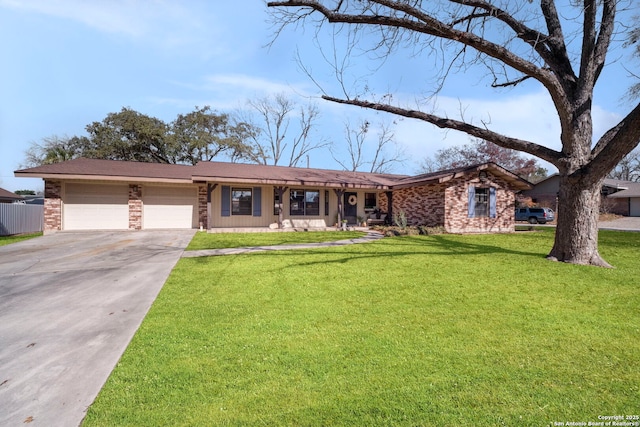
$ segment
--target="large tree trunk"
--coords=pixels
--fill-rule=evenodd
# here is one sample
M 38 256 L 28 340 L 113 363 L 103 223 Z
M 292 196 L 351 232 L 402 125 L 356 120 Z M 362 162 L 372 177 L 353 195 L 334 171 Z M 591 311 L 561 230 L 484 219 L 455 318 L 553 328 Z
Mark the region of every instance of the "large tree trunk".
M 607 267 L 612 267 L 602 259 L 598 251 L 598 224 L 601 194 L 601 190 L 603 179 L 593 181 L 589 179 L 573 180 L 565 173 L 560 173 L 559 199 L 557 217 L 557 225 L 554 245 L 548 257 L 550 259 L 569 263 Z

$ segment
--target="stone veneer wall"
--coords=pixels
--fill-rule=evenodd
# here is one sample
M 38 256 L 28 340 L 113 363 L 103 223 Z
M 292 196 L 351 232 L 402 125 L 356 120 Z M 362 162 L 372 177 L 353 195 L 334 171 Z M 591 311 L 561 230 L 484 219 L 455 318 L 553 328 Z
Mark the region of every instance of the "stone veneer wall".
M 60 181 L 45 180 L 44 203 L 44 233 L 62 230 L 62 208 L 61 199 L 62 185 Z
M 207 201 L 207 185 L 198 185 L 198 216 L 200 224 L 205 230 L 209 228 L 208 222 Z
M 142 198 L 142 186 L 135 184 L 129 184 L 129 195 L 128 199 L 129 215 L 129 230 L 142 230 L 142 213 L 143 209 Z
M 508 183 L 501 179 L 491 175 L 484 183 L 475 177 L 450 181 L 445 191 L 445 229 L 451 233 L 477 233 L 510 232 L 515 231 L 515 193 L 509 189 Z M 481 218 L 468 218 L 468 190 L 469 186 L 488 187 L 496 187 L 496 218 L 485 217 Z

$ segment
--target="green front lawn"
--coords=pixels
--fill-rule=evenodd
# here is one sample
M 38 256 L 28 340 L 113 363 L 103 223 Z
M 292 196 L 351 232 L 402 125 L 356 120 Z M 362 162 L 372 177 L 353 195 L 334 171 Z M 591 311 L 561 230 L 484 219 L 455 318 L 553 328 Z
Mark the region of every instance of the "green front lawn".
M 24 234 L 18 235 L 4 236 L 0 236 L 0 246 L 2 246 L 14 243 L 25 240 L 31 239 L 37 237 L 42 236 L 43 232 L 39 232 L 37 233 Z
M 95 403 L 89 409 L 84 426 L 264 425 L 451 426 L 544 426 L 559 422 L 597 422 L 599 415 L 638 414 L 640 406 L 640 233 L 605 232 L 601 233 L 601 252 L 617 269 L 605 269 L 553 263 L 543 259 L 552 244 L 553 228 L 538 232 L 507 235 L 446 235 L 387 238 L 372 243 L 331 248 L 180 260 L 150 311 Z

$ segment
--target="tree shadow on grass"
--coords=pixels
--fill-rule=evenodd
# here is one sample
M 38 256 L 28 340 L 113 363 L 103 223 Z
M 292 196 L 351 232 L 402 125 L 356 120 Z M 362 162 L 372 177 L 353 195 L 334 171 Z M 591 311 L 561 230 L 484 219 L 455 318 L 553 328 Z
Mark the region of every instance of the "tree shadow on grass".
M 547 253 L 513 249 L 497 245 L 460 240 L 459 236 L 436 235 L 432 236 L 403 236 L 390 241 L 385 239 L 375 242 L 336 247 L 325 247 L 281 250 L 275 249 L 268 249 L 250 253 L 255 257 L 270 256 L 275 255 L 279 257 L 304 256 L 311 256 L 315 258 L 323 254 L 322 259 L 298 261 L 295 266 L 309 266 L 322 264 L 326 265 L 335 264 L 346 264 L 355 260 L 367 260 L 378 263 L 385 263 L 401 257 L 417 255 L 430 256 L 448 256 L 469 257 L 481 255 L 502 255 L 507 256 L 512 255 L 540 259 L 544 259 Z M 379 242 L 397 249 L 398 250 L 381 250 Z

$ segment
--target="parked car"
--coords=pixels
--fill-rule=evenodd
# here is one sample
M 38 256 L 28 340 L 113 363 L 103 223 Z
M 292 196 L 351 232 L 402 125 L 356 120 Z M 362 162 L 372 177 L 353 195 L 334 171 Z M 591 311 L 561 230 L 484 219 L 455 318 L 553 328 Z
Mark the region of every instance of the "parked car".
M 549 208 L 516 208 L 515 219 L 517 221 L 527 221 L 532 224 L 538 223 L 542 224 L 553 221 L 555 218 L 554 211 Z

